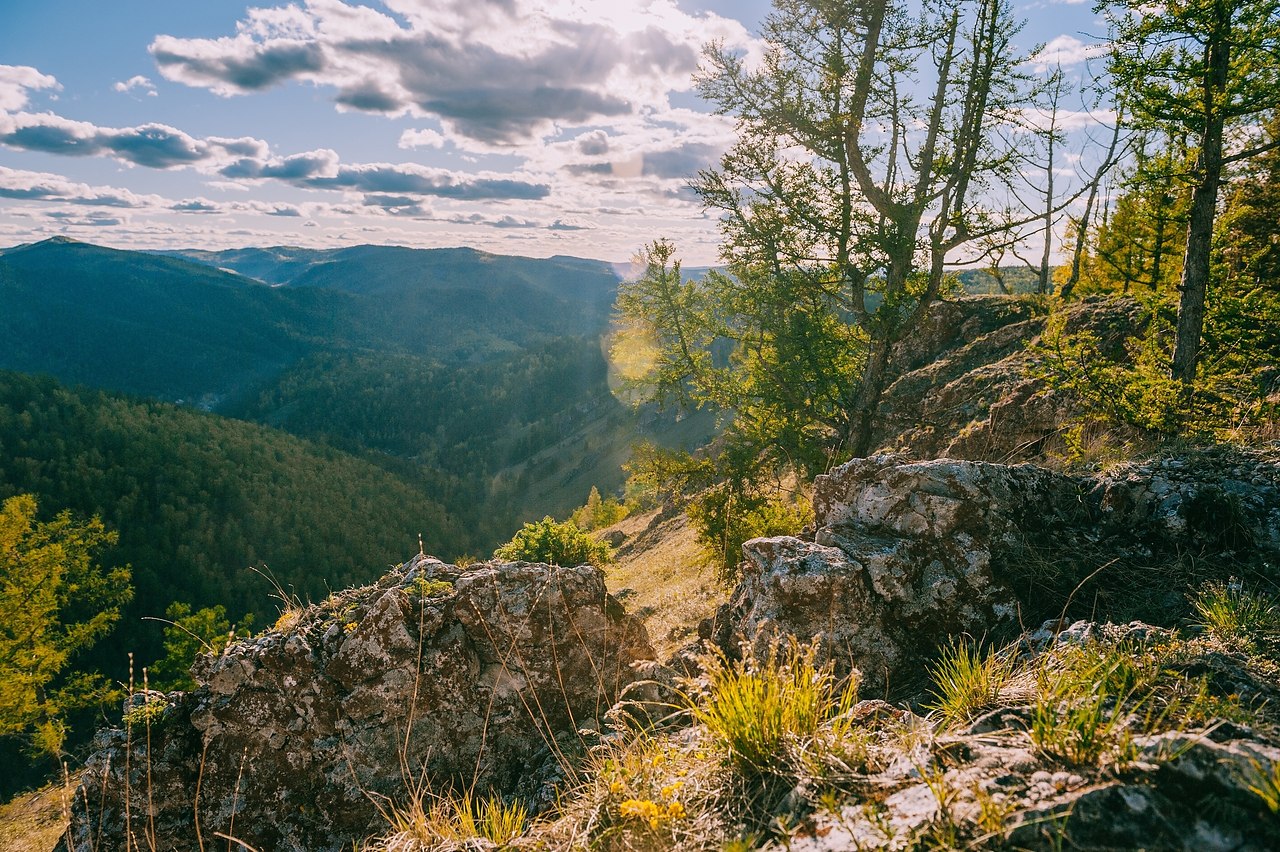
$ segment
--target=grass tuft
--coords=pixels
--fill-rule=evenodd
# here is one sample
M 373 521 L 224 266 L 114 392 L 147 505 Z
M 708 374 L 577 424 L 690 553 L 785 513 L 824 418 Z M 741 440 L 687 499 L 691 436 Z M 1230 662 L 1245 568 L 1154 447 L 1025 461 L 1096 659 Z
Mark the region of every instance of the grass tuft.
M 1257 640 L 1280 632 L 1280 608 L 1271 596 L 1263 593 L 1247 592 L 1236 581 L 1225 584 L 1217 582 L 1204 584 L 1191 601 L 1196 614 L 1196 623 L 1214 638 L 1225 643 L 1242 643 L 1252 650 Z
M 378 848 L 387 852 L 424 852 L 459 848 L 477 839 L 484 840 L 500 848 L 506 846 L 525 832 L 529 822 L 528 810 L 521 802 L 508 802 L 494 797 L 476 798 L 471 793 L 438 795 L 420 792 L 409 798 L 407 803 L 392 808 L 389 814 L 392 830 L 381 842 Z
M 834 675 L 832 664 L 818 664 L 818 644 L 802 644 L 793 638 L 785 644 L 771 644 L 762 659 L 747 647 L 742 661 L 731 662 L 718 650 L 703 656 L 700 661 L 705 671 L 705 685 L 690 699 L 690 710 L 695 721 L 705 726 L 713 740 L 723 747 L 736 768 L 746 773 L 769 773 L 778 769 L 779 759 L 791 745 L 812 742 L 825 727 L 837 742 L 851 725 L 845 720 L 856 699 L 860 677 L 856 672 L 841 683 Z
M 1047 757 L 1080 767 L 1097 766 L 1108 756 L 1122 763 L 1131 758 L 1132 742 L 1130 723 L 1141 714 L 1143 704 L 1149 701 L 1159 673 L 1142 665 L 1142 657 L 1127 645 L 1093 642 L 1082 646 L 1070 646 L 1047 658 L 1037 673 L 1037 691 L 1032 710 L 1030 736 L 1038 751 Z
M 927 707 L 938 714 L 945 729 L 970 721 L 982 713 L 999 706 L 1002 690 L 1009 685 L 1017 670 L 1016 659 L 1011 651 L 990 650 L 983 654 L 976 643 L 963 638 L 950 644 L 930 671 L 934 687 L 934 701 Z

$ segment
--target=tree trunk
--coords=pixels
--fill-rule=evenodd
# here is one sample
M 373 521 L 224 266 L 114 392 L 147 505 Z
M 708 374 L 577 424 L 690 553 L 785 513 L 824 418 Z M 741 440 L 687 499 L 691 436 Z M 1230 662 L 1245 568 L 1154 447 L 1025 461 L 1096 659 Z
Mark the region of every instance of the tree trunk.
M 862 383 L 854 403 L 854 426 L 851 444 L 853 457 L 864 458 L 873 448 L 874 421 L 885 388 L 892 345 L 888 340 L 872 338 L 866 365 L 862 375 Z
M 1206 295 L 1210 269 L 1212 235 L 1223 165 L 1223 144 L 1224 122 L 1221 105 L 1226 87 L 1230 60 L 1230 45 L 1228 40 L 1230 11 L 1223 9 L 1226 20 L 1215 27 L 1214 35 L 1205 46 L 1206 66 L 1204 86 L 1204 115 L 1206 119 L 1197 165 L 1198 181 L 1193 190 L 1189 215 L 1187 244 L 1180 288 L 1181 293 L 1177 322 L 1175 350 L 1171 367 L 1172 376 L 1183 384 L 1184 392 L 1189 392 L 1195 379 L 1204 320 Z

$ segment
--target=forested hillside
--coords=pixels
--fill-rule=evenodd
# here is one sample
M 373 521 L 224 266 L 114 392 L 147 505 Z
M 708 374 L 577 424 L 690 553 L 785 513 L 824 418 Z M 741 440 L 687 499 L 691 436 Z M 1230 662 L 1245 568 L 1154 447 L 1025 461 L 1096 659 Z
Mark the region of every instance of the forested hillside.
M 160 627 L 142 616 L 163 616 L 168 603 L 177 600 L 200 606 L 223 604 L 236 616 L 251 611 L 270 623 L 276 610 L 270 583 L 251 568 L 267 566 L 281 583 L 305 599 L 322 600 L 330 590 L 369 580 L 416 549 L 419 532 L 434 552 L 456 555 L 469 545 L 469 532 L 439 501 L 384 470 L 335 450 L 263 427 L 156 402 L 141 402 L 97 391 L 72 389 L 47 379 L 0 372 L 0 499 L 19 493 L 33 493 L 47 515 L 64 508 L 84 516 L 97 514 L 119 535 L 119 543 L 101 556 L 104 564 L 131 565 L 136 594 L 116 630 L 92 655 L 111 675 L 123 678 L 127 651 L 144 663 L 160 655 Z
M 638 431 L 662 443 L 674 422 L 645 414 L 648 426 L 610 394 L 602 338 L 607 335 L 617 276 L 607 263 L 575 259 L 500 257 L 469 249 L 418 250 L 370 245 L 327 251 L 287 248 L 157 254 L 115 250 L 59 239 L 0 252 L 0 368 L 53 375 L 59 380 L 176 402 L 263 423 L 357 454 L 389 470 L 447 508 L 461 522 L 435 549 L 445 553 L 490 551 L 526 519 L 572 510 L 594 485 L 610 491 L 622 484 L 621 464 Z M 705 438 L 711 425 L 684 423 L 675 443 Z M 574 450 L 574 459 L 560 458 L 558 447 Z

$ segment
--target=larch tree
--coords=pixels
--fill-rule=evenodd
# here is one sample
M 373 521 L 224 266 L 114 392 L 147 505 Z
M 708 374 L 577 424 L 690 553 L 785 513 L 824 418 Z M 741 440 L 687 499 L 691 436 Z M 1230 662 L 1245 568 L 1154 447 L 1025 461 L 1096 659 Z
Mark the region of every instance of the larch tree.
M 893 350 L 920 322 L 946 285 L 945 265 L 954 251 L 1009 226 L 988 207 L 988 189 L 1011 182 L 1016 165 L 1007 128 L 1021 122 L 1032 84 L 1011 41 L 1018 30 L 1005 0 L 929 0 L 920 6 L 883 0 L 777 0 L 761 31 L 767 49 L 758 65 L 715 45 L 707 51 L 699 82 L 701 93 L 737 122 L 738 139 L 716 168 L 701 172 L 693 185 L 709 209 L 721 215 L 722 249 L 729 274 L 711 274 L 699 285 L 701 322 L 686 327 L 683 343 L 704 344 L 699 351 L 666 350 L 668 376 L 724 396 L 743 428 L 772 422 L 814 461 L 873 450 L 873 426 L 883 393 L 894 375 Z M 708 340 L 733 342 L 733 357 L 717 361 Z M 670 250 L 665 248 L 650 257 L 669 262 Z
M 1254 131 L 1280 103 L 1280 0 L 1165 0 L 1153 6 L 1145 0 L 1100 3 L 1098 9 L 1106 13 L 1114 30 L 1108 66 L 1118 85 L 1127 91 L 1133 117 L 1140 126 L 1163 129 L 1172 136 L 1187 135 L 1196 155 L 1188 180 L 1191 193 L 1182 266 L 1175 348 L 1170 371 L 1188 391 L 1196 378 L 1209 286 L 1214 225 L 1225 169 L 1267 151 L 1275 142 L 1259 142 Z
M 79 522 L 64 511 L 48 522 L 37 521 L 35 498 L 21 494 L 0 503 L 0 736 L 27 736 L 35 752 L 58 755 L 66 735 L 65 712 L 91 700 L 102 689 L 102 679 L 72 670 L 73 656 L 102 637 L 119 618 L 120 607 L 132 598 L 128 568 L 103 569 L 93 562 L 97 550 L 117 540 L 97 518 Z

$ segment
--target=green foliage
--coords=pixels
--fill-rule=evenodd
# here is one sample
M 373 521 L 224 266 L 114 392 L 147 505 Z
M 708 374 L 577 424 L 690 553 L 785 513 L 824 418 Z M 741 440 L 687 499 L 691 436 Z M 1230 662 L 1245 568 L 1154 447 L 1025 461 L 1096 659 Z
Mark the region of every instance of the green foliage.
M 1239 340 L 1228 324 L 1241 323 L 1240 308 L 1255 316 L 1260 301 L 1246 308 L 1239 301 L 1224 295 L 1215 299 L 1207 320 L 1205 356 L 1194 381 L 1188 386 L 1173 377 L 1170 370 L 1175 318 L 1167 293 L 1146 297 L 1144 331 L 1127 341 L 1119 358 L 1105 351 L 1097 336 L 1085 330 L 1071 334 L 1064 332 L 1065 312 L 1053 315 L 1037 347 L 1037 364 L 1032 370 L 1056 388 L 1067 393 L 1083 414 L 1082 426 L 1094 421 L 1136 430 L 1138 434 L 1160 441 L 1178 437 L 1200 440 L 1232 439 L 1269 426 L 1276 419 L 1276 402 L 1267 396 L 1274 377 L 1257 369 L 1261 352 L 1231 345 L 1221 348 L 1216 341 Z
M 143 696 L 135 696 L 133 706 L 123 714 L 122 721 L 126 726 L 134 727 L 138 726 L 149 727 L 159 722 L 170 705 L 164 698 L 145 695 Z
M 983 652 L 976 642 L 959 639 L 943 650 L 941 657 L 929 670 L 934 685 L 932 709 L 938 713 L 944 727 L 950 727 L 970 721 L 983 712 L 998 706 L 1002 690 L 1006 688 L 1016 671 L 1016 660 L 1011 648 L 1001 652 L 993 649 Z
M 856 701 L 860 676 L 856 673 L 842 683 L 835 677 L 831 663 L 819 664 L 817 644 L 802 645 L 793 640 L 787 645 L 772 644 L 761 658 L 748 648 L 742 660 L 731 662 L 719 650 L 701 658 L 706 680 L 689 699 L 691 714 L 726 751 L 731 762 L 745 774 L 771 773 L 786 764 L 781 758 L 788 748 L 812 741 L 824 726 L 840 721 Z
M 731 580 L 736 577 L 744 542 L 756 537 L 797 533 L 812 520 L 812 510 L 805 496 L 797 491 L 782 489 L 777 479 L 764 479 L 761 468 L 752 468 L 753 448 L 735 444 L 731 438 L 720 442 L 720 452 L 713 456 L 664 450 L 650 445 L 637 445 L 628 466 L 628 492 L 645 500 L 684 503 L 705 557 L 716 566 L 723 579 Z
M 165 617 L 169 623 L 164 628 L 164 656 L 148 669 L 150 687 L 162 691 L 194 689 L 196 685 L 188 671 L 198 654 L 220 654 L 237 632 L 247 633 L 253 622 L 253 613 L 245 615 L 236 626 L 227 619 L 225 606 L 219 605 L 193 610 L 190 604 L 175 601 L 166 610 Z
M 65 713 L 101 695 L 106 687 L 95 677 L 71 670 L 72 658 L 100 639 L 120 617 L 121 608 L 133 596 L 128 568 L 103 569 L 93 561 L 100 550 L 116 542 L 116 533 L 107 531 L 100 519 L 76 520 L 65 510 L 50 521 L 37 520 L 37 500 L 29 494 L 7 498 L 0 507 L 0 736 L 28 736 L 35 750 L 58 757 L 66 735 Z
M 407 586 L 407 591 L 413 596 L 423 599 L 446 595 L 453 591 L 453 583 L 447 580 L 430 578 L 423 576 L 418 576 Z
M 1271 596 L 1264 593 L 1245 591 L 1238 583 L 1226 584 L 1214 582 L 1204 585 L 1192 599 L 1198 625 L 1221 642 L 1250 650 L 1256 648 L 1256 643 L 1264 637 L 1280 635 L 1280 606 Z
M 733 581 L 737 576 L 742 557 L 742 546 L 748 540 L 759 537 L 796 534 L 813 519 L 811 506 L 800 494 L 787 495 L 767 492 L 753 487 L 751 482 L 735 482 L 730 480 L 704 490 L 691 499 L 688 508 L 688 515 L 696 530 L 697 539 L 709 561 L 716 566 L 723 579 Z
M 161 628 L 141 618 L 160 614 L 169 603 L 180 598 L 196 609 L 219 605 L 231 612 L 253 612 L 259 621 L 273 616 L 267 582 L 247 566 L 267 562 L 280 582 L 301 597 L 320 601 L 330 589 L 370 581 L 404 558 L 420 530 L 432 542 L 456 540 L 456 519 L 401 479 L 357 458 L 262 427 L 159 403 L 136 402 L 98 392 L 67 389 L 48 379 L 0 372 L 0 495 L 29 490 L 44 504 L 63 506 L 84 515 L 97 514 L 121 533 L 110 555 L 114 562 L 131 564 L 137 593 L 114 632 L 95 648 L 88 660 L 123 682 L 126 653 L 146 661 L 165 657 Z
M 1163 148 L 1148 150 L 1148 140 L 1144 138 L 1134 165 L 1122 182 L 1124 189 L 1099 225 L 1094 229 L 1091 249 L 1083 261 L 1082 279 L 1076 293 L 1083 294 L 1099 292 L 1147 296 L 1173 293 L 1181 275 L 1190 192 L 1186 182 L 1188 151 L 1174 139 L 1166 139 Z
M 602 498 L 597 487 L 593 485 L 586 503 L 573 512 L 569 519 L 582 530 L 590 532 L 610 526 L 622 520 L 628 513 L 627 507 L 615 497 Z
M 526 523 L 507 544 L 500 546 L 495 552 L 495 558 L 511 561 L 539 562 L 553 565 L 570 567 L 585 564 L 601 565 L 612 561 L 612 551 L 608 544 L 593 538 L 570 521 L 558 522 L 546 515 L 541 521 Z
M 1102 0 L 1097 5 L 1114 29 L 1108 67 L 1117 87 L 1128 94 L 1128 104 L 1138 122 L 1174 133 L 1203 133 L 1216 121 L 1246 127 L 1280 105 L 1280 69 L 1274 60 L 1280 45 L 1280 5 L 1274 0 L 1248 0 L 1230 3 L 1213 0 L 1173 0 L 1162 5 L 1160 14 L 1152 14 L 1143 0 Z M 1224 79 L 1215 80 L 1215 59 L 1211 46 L 1228 45 Z

